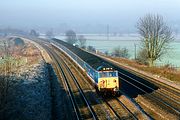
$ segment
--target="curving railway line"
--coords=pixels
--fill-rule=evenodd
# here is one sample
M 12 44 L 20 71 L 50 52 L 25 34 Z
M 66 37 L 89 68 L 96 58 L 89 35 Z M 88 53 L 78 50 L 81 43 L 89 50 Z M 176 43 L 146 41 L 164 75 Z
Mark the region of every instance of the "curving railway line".
M 54 61 L 57 67 L 57 68 L 61 75 L 67 90 L 68 90 L 68 94 L 72 103 L 73 108 L 76 115 L 76 117 L 78 120 L 80 119 L 89 117 L 94 119 L 96 120 L 97 118 L 97 117 L 90 104 L 84 94 L 84 93 L 77 82 L 77 81 L 73 74 L 72 73 L 63 61 L 60 57 L 47 47 L 46 48 L 46 49 L 51 57 Z M 80 110 L 80 106 L 87 106 L 86 111 Z M 70 83 L 70 78 L 75 83 L 74 86 L 71 84 Z M 79 93 L 75 93 L 75 91 L 77 92 Z
M 96 117 L 90 116 L 89 117 L 89 118 L 98 119 L 127 119 L 136 120 L 138 119 L 136 115 L 132 112 L 131 111 L 133 110 L 131 110 L 117 98 L 111 98 L 111 100 L 105 99 L 100 96 L 98 96 L 94 97 L 94 100 L 99 103 L 99 107 L 97 107 L 102 109 L 99 109 L 95 108 L 96 104 L 95 107 L 92 103 L 92 101 L 93 95 L 89 97 L 88 97 L 86 93 L 84 96 L 88 99 L 89 102 L 90 100 L 92 105 L 90 106 L 94 112 Z M 58 51 L 57 52 L 55 49 L 53 54 L 52 51 L 53 50 L 47 50 L 51 52 L 48 53 L 52 55 L 51 56 L 58 58 L 58 61 L 56 59 L 56 62 L 60 61 L 66 66 L 66 68 L 63 67 L 63 71 L 64 69 L 68 68 L 67 69 L 71 75 L 72 76 L 74 76 L 75 79 L 79 77 L 75 76 L 78 75 L 81 80 L 79 79 L 76 81 L 80 89 L 85 92 L 91 90 L 91 93 L 93 90 L 95 94 L 97 94 L 94 89 L 88 81 L 89 86 L 89 90 L 87 87 L 84 87 L 87 82 L 87 77 L 84 76 L 82 72 L 80 72 L 80 71 L 74 63 L 73 65 L 71 60 L 67 58 L 68 57 L 64 55 Z M 86 119 L 86 117 L 82 116 L 80 113 L 80 112 L 77 112 L 76 115 L 77 116 L 81 115 L 81 118 Z M 73 107 L 77 109 L 73 110 L 76 111 L 78 111 L 77 108 L 77 107 Z M 76 75 L 73 75 L 71 72 L 76 73 Z M 46 49 L 50 49 L 48 48 L 46 47 Z M 61 55 L 61 59 L 59 58 Z M 69 89 L 72 88 L 71 86 Z M 104 113 L 102 112 L 103 110 L 104 112 Z M 73 99 L 73 94 L 72 97 Z M 76 103 L 75 101 L 74 104 Z M 76 117 L 78 118 L 80 117 Z M 56 54 L 55 52 L 56 51 Z
M 132 119 L 137 120 L 138 118 L 132 113 L 130 109 L 125 106 L 127 105 L 125 105 L 117 98 L 111 98 L 110 100 L 103 98 L 99 97 L 98 100 L 97 100 L 97 96 L 98 97 L 97 95 L 96 98 L 93 99 L 96 99 L 96 101 L 99 101 L 98 103 L 99 103 L 106 105 L 104 108 L 108 109 L 107 110 L 103 110 L 102 106 L 98 106 L 102 108 L 102 109 L 95 110 L 98 117 L 99 118 L 105 119 L 107 118 L 120 119 L 124 119 L 124 118 L 128 119 Z M 74 65 L 76 64 L 71 61 L 70 60 L 67 56 L 62 53 L 58 52 L 59 55 L 62 56 L 62 57 L 67 65 L 71 68 L 72 72 L 78 74 L 80 78 L 79 78 L 77 82 L 80 82 L 78 83 L 81 88 L 85 91 L 95 91 L 91 84 L 89 83 L 90 81 L 87 83 L 88 79 L 88 78 L 84 76 L 86 75 L 81 75 L 84 73 L 82 73 L 83 71 L 80 72 L 80 71 L 77 66 Z M 85 83 L 89 85 L 89 88 L 85 87 Z M 105 115 L 101 114 L 102 112 L 103 111 L 107 114 Z M 93 96 L 89 96 L 91 97 L 87 97 L 87 98 L 92 99 Z M 101 101 L 100 103 L 99 99 L 101 99 Z M 92 107 L 95 109 L 98 109 L 94 107 Z M 102 118 L 102 116 L 104 117 L 106 118 Z

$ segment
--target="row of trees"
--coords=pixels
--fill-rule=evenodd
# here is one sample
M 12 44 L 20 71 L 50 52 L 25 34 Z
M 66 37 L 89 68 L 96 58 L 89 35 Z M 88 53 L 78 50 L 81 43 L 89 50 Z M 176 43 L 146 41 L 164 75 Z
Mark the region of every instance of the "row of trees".
M 65 34 L 66 38 L 66 42 L 73 45 L 77 45 L 81 48 L 86 48 L 86 38 L 82 35 L 76 36 L 76 33 L 72 30 L 68 30 L 68 32 L 67 30 Z M 50 39 L 54 37 L 54 34 L 52 30 L 50 30 L 45 33 L 46 38 Z M 39 34 L 36 30 L 32 29 L 29 34 L 31 37 L 39 37 Z
M 40 34 L 36 31 L 37 30 L 32 29 L 29 34 L 31 37 L 39 37 Z M 53 38 L 54 36 L 54 34 L 52 30 L 50 30 L 45 33 L 46 38 Z
M 85 49 L 85 47 L 88 51 L 92 52 L 96 52 L 96 49 L 92 46 L 87 46 L 87 49 L 86 46 L 86 38 L 82 35 L 76 36 L 76 33 L 72 30 L 68 30 L 65 35 L 66 35 L 66 42 L 73 45 L 78 45 L 78 47 Z M 122 48 L 119 46 L 115 48 L 114 47 L 112 54 L 110 55 L 118 57 L 128 58 L 130 57 L 129 52 L 127 48 Z M 108 52 L 104 53 L 108 55 Z
M 72 45 L 77 46 L 81 48 L 86 49 L 91 52 L 96 52 L 96 49 L 92 46 L 86 46 L 86 42 L 87 40 L 83 35 L 79 35 L 77 36 L 75 32 L 73 30 L 69 30 L 65 32 L 66 40 L 65 38 L 66 42 Z M 114 47 L 112 54 L 110 55 L 118 57 L 129 58 L 130 54 L 129 56 L 129 52 L 127 48 L 122 48 L 119 46 L 115 48 Z M 39 33 L 34 30 L 31 30 L 30 33 L 31 36 L 34 37 L 39 37 Z M 46 35 L 47 38 L 51 38 L 54 37 L 53 32 L 51 31 L 47 31 L 45 35 Z M 108 53 L 106 50 L 106 54 L 108 55 Z

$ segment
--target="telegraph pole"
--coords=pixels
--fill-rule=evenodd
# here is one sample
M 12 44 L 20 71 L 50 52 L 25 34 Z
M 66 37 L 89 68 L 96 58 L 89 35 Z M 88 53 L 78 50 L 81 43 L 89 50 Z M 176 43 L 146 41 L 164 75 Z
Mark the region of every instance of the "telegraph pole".
M 136 43 L 134 43 L 135 51 L 134 55 L 135 53 L 134 57 L 135 55 L 135 61 L 137 57 L 136 56 Z
M 107 24 L 107 40 L 109 40 L 109 24 Z

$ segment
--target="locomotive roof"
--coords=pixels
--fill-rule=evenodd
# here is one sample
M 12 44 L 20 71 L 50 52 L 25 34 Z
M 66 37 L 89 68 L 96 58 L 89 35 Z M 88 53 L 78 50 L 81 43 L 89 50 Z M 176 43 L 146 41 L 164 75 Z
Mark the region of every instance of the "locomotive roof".
M 113 70 L 112 66 L 109 65 L 103 62 L 99 67 L 98 66 L 96 70 L 99 71 L 113 71 Z

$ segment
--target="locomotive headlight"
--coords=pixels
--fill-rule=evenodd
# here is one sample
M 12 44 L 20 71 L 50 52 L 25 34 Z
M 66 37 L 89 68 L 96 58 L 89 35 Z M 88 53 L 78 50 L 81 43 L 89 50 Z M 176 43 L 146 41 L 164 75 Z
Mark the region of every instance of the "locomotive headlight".
M 117 85 L 114 89 L 114 91 L 117 91 Z

